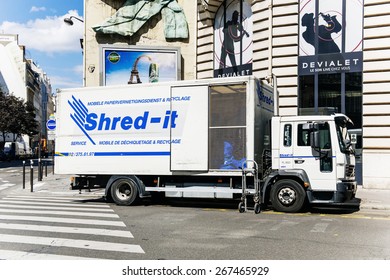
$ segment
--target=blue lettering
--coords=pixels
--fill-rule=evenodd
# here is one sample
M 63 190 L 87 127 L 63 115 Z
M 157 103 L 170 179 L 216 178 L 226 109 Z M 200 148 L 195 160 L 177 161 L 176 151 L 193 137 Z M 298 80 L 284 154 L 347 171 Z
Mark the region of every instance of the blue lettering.
M 145 129 L 146 127 L 147 120 L 148 118 L 149 112 L 145 112 L 143 116 L 140 116 L 135 119 L 134 124 L 134 128 L 137 129 Z
M 145 111 L 143 114 L 138 116 L 134 119 L 129 116 L 120 117 L 122 116 L 108 117 L 105 113 L 101 113 L 100 116 L 94 113 L 87 114 L 84 123 L 84 127 L 86 131 L 91 131 L 96 129 L 100 131 L 103 130 L 115 130 L 119 127 L 124 130 L 129 130 L 133 127 L 137 130 L 142 130 L 146 129 L 148 124 L 155 126 L 161 125 L 161 119 L 163 119 L 162 127 L 163 129 L 174 128 L 176 127 L 176 121 L 179 116 L 177 111 L 166 111 L 166 114 L 164 118 L 158 117 L 153 117 L 149 118 L 150 111 Z
M 124 130 L 129 130 L 131 128 L 133 121 L 131 117 L 127 116 L 123 118 L 121 122 L 121 128 Z
M 98 118 L 97 114 L 93 113 L 89 113 L 91 114 L 88 114 L 86 118 L 86 122 L 85 126 L 84 126 L 86 130 L 91 131 L 89 130 L 94 130 L 96 128 L 97 122 L 94 120 Z
M 104 122 L 105 124 L 105 129 L 103 130 L 109 130 L 110 128 L 111 119 L 108 117 L 106 118 L 104 113 L 102 114 L 101 115 L 99 123 L 98 130 L 102 130 L 103 128 Z

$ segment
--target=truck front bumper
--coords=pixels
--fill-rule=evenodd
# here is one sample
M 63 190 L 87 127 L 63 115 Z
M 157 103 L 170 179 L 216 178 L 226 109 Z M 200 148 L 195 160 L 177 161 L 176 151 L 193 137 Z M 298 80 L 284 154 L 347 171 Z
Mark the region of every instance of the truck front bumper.
M 356 181 L 342 181 L 337 183 L 336 191 L 326 191 L 328 192 L 320 191 L 315 192 L 311 190 L 307 191 L 308 200 L 312 204 L 324 204 L 328 205 L 349 206 L 353 205 L 357 206 L 359 205 L 359 201 L 355 199 L 356 189 L 357 191 L 357 185 Z

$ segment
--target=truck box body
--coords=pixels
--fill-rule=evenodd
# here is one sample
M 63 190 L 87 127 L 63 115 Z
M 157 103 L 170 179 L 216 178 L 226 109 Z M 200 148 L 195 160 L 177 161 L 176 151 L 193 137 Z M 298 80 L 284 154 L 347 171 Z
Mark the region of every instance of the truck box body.
M 236 198 L 241 195 L 240 212 L 246 209 L 246 195 L 253 195 L 255 213 L 260 211 L 260 205 L 270 202 L 277 211 L 296 212 L 303 208 L 306 201 L 315 204 L 342 204 L 354 198 L 356 192 L 355 169 L 355 160 L 347 129 L 350 119 L 341 113 L 327 116 L 274 116 L 274 106 L 277 110 L 277 89 L 252 76 L 241 77 L 151 84 L 139 84 L 127 86 L 92 87 L 61 90 L 57 96 L 55 173 L 75 175 L 72 185 L 73 189 L 104 187 L 107 197 L 111 196 L 116 203 L 122 205 L 131 205 L 135 200 L 157 192 L 163 192 L 167 197 Z M 276 77 L 272 76 L 272 81 L 276 86 Z
M 244 160 L 248 159 L 260 162 L 265 149 L 270 150 L 270 135 L 266 128 L 273 114 L 273 100 L 272 89 L 254 77 L 241 78 L 186 81 L 167 83 L 73 89 L 62 90 L 57 96 L 57 115 L 55 173 L 62 174 L 105 175 L 118 174 L 147 175 L 229 175 L 236 174 L 241 177 L 241 166 Z

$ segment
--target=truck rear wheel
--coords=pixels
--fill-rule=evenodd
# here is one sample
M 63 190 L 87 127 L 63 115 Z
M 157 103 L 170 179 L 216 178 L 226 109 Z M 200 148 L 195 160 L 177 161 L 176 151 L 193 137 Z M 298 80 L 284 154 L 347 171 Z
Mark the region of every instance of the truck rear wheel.
M 129 178 L 122 178 L 115 181 L 114 182 L 111 187 L 111 194 L 112 198 L 117 205 L 125 205 L 127 206 L 133 204 L 136 199 L 138 195 L 138 191 L 137 184 L 133 179 Z
M 305 200 L 305 193 L 303 189 L 299 183 L 293 180 L 280 180 L 275 183 L 271 190 L 271 200 L 273 208 L 278 211 L 283 212 L 297 212 L 301 210 L 304 204 Z

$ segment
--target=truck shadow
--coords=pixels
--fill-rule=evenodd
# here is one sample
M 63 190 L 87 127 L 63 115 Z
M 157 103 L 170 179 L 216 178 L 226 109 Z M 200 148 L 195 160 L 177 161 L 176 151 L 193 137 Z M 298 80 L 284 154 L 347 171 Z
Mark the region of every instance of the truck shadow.
M 137 201 L 133 206 L 149 207 L 158 206 L 166 206 L 178 208 L 211 209 L 234 210 L 238 210 L 238 204 L 241 200 L 223 200 L 203 199 L 205 200 L 186 198 L 162 198 L 156 199 L 147 198 Z M 332 214 L 336 215 L 351 214 L 360 211 L 360 199 L 356 199 L 354 203 L 347 206 L 324 206 L 318 205 L 308 206 L 300 211 L 299 213 L 311 214 Z M 110 199 L 106 199 L 103 195 L 102 197 L 92 198 L 87 198 L 83 200 L 75 200 L 75 202 L 82 203 L 91 203 L 116 204 Z M 262 205 L 261 212 L 275 212 L 271 205 Z M 248 211 L 252 211 L 253 206 L 253 202 L 248 202 Z M 132 207 L 131 205 L 126 207 Z
M 205 200 L 182 198 L 178 199 L 170 198 L 165 198 L 158 201 L 153 200 L 149 199 L 143 201 L 139 203 L 147 207 L 157 205 L 161 205 L 173 207 L 192 208 L 204 208 L 213 209 L 234 210 L 238 210 L 238 204 L 241 200 L 229 200 L 225 201 L 217 200 Z M 356 199 L 354 203 L 347 206 L 329 206 L 325 207 L 320 205 L 308 206 L 301 210 L 299 213 L 328 214 L 342 215 L 343 214 L 351 214 L 360 211 L 360 199 Z M 268 205 L 262 205 L 261 211 L 268 212 L 274 212 L 272 206 Z M 252 211 L 253 206 L 253 202 L 248 202 L 248 211 Z

